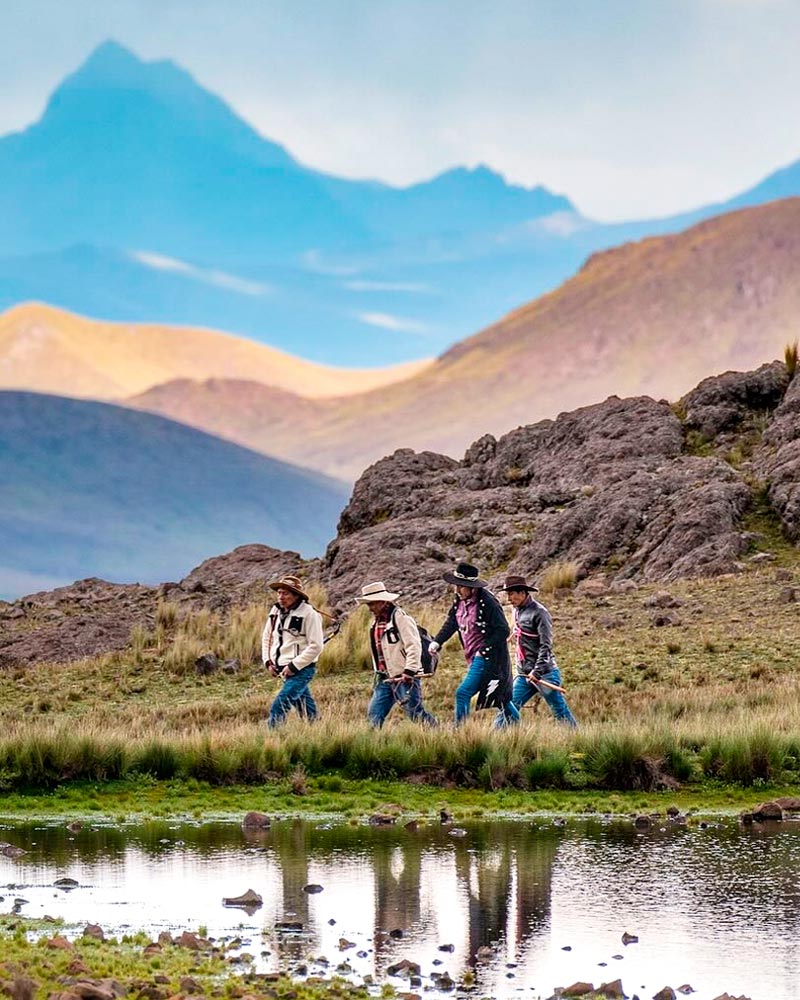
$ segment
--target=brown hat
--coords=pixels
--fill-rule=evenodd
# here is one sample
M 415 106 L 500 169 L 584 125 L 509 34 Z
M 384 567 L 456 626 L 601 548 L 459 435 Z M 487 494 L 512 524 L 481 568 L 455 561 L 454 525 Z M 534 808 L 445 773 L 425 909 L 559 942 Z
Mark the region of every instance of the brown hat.
M 304 600 L 308 600 L 308 595 L 303 591 L 301 582 L 298 576 L 291 575 L 286 575 L 277 580 L 269 583 L 269 587 L 274 590 L 281 589 L 286 589 L 298 595 Z
M 506 576 L 505 582 L 503 587 L 497 588 L 501 591 L 518 590 L 524 590 L 530 592 L 538 592 L 539 588 L 534 585 L 527 583 L 524 577 L 514 575 Z
M 459 586 L 463 586 L 473 588 L 483 588 L 487 587 L 487 582 L 479 578 L 478 571 L 476 567 L 466 563 L 459 563 L 454 571 L 444 573 L 442 578 L 445 582 Z

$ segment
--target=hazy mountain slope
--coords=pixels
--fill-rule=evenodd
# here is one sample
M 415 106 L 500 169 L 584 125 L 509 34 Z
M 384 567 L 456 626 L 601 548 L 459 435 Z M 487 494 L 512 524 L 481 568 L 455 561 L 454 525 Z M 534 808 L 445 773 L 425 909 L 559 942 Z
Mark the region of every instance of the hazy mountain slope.
M 95 321 L 37 303 L 29 303 L 0 314 L 0 388 L 22 389 L 96 399 L 112 399 L 141 391 L 174 378 L 206 378 L 212 375 L 230 378 L 247 378 L 312 397 L 360 391 L 403 378 L 419 370 L 422 363 L 368 370 L 334 368 L 318 365 L 248 340 L 207 329 L 190 329 L 141 324 L 119 324 Z
M 453 347 L 419 375 L 381 390 L 344 398 L 309 415 L 298 409 L 297 420 L 280 432 L 282 453 L 310 466 L 354 477 L 369 463 L 401 446 L 457 454 L 483 432 L 501 433 L 519 425 L 602 400 L 609 395 L 646 395 L 676 399 L 708 374 L 729 368 L 748 369 L 780 355 L 800 328 L 800 199 L 789 199 L 707 220 L 679 235 L 653 238 L 594 256 L 579 273 L 554 292 L 536 300 Z M 230 393 L 231 407 L 225 415 L 216 403 L 214 421 L 234 438 L 242 434 L 255 448 L 258 436 L 236 408 L 235 395 Z M 207 410 L 227 394 L 196 387 L 193 418 L 182 387 L 181 418 L 202 425 Z M 173 412 L 168 388 L 146 404 L 162 412 Z
M 0 391 L 0 593 L 15 590 L 21 573 L 63 582 L 94 575 L 117 581 L 154 581 L 179 577 L 202 558 L 242 543 L 258 541 L 312 555 L 319 553 L 332 534 L 349 490 L 341 483 L 303 469 L 282 463 L 155 416 L 104 404 L 28 393 Z

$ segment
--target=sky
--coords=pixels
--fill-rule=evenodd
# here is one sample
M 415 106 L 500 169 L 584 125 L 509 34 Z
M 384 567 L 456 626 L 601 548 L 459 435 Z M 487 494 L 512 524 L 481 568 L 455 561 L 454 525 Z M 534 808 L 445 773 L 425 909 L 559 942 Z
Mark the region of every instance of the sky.
M 255 128 L 310 166 L 349 178 L 375 178 L 400 186 L 423 180 L 454 166 L 485 163 L 513 182 L 566 194 L 586 216 L 603 221 L 666 215 L 730 197 L 800 157 L 800 123 L 796 96 L 800 91 L 800 2 L 796 0 L 67 0 L 1 0 L 0 5 L 0 134 L 21 129 L 39 117 L 49 94 L 101 42 L 112 37 L 145 59 L 171 58 L 226 101 Z

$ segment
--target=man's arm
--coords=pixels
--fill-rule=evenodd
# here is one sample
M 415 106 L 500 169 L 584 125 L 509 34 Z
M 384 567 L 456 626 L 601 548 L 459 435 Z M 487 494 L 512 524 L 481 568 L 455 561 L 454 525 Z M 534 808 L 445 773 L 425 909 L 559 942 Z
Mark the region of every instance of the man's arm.
M 405 654 L 404 674 L 414 678 L 421 670 L 421 653 L 422 649 L 420 636 L 415 620 L 407 613 L 398 608 L 395 614 L 395 621 L 402 643 Z
M 510 628 L 501 605 L 493 596 L 487 593 L 485 597 L 487 612 L 486 653 L 490 649 L 505 644 L 510 633 Z
M 541 609 L 537 609 L 536 622 L 536 629 L 539 640 L 539 648 L 536 662 L 533 669 L 534 673 L 540 675 L 547 673 L 552 666 L 554 660 L 552 619 L 549 612 L 542 606 Z
M 456 605 L 454 601 L 451 607 L 447 617 L 445 621 L 432 640 L 439 648 L 458 631 L 458 627 L 456 615 Z
M 290 664 L 292 673 L 297 673 L 305 667 L 315 662 L 322 650 L 324 641 L 322 619 L 321 615 L 311 607 L 304 617 L 304 631 L 307 641 L 307 645 Z

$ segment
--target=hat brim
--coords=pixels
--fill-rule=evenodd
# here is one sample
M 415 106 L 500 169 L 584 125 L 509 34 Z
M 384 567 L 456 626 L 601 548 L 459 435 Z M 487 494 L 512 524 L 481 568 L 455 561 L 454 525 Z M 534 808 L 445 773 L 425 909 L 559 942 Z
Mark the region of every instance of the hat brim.
M 533 585 L 521 584 L 516 584 L 509 587 L 500 587 L 496 589 L 500 592 L 504 592 L 522 590 L 529 592 L 539 592 L 539 588 Z
M 393 602 L 402 595 L 402 594 L 385 591 L 367 596 L 358 596 L 354 599 L 356 603 L 362 603 L 364 604 L 376 602 L 386 601 Z
M 282 580 L 278 580 L 269 583 L 268 585 L 272 590 L 284 589 L 296 594 L 304 600 L 308 601 L 308 595 L 304 592 Z
M 452 572 L 445 572 L 442 577 L 445 582 L 459 586 L 464 586 L 470 588 L 479 589 L 488 587 L 488 583 L 480 579 L 467 579 L 458 576 Z

